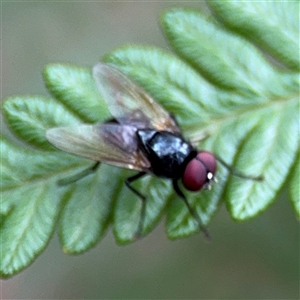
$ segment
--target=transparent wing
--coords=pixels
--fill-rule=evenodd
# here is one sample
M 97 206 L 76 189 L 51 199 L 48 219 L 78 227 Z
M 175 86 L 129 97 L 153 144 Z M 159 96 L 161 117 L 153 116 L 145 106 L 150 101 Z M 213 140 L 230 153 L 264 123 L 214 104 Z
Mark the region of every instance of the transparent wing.
M 121 124 L 126 124 L 134 126 L 137 128 L 153 128 L 160 131 L 164 130 L 175 133 L 181 133 L 176 123 L 169 113 L 165 110 L 157 103 L 141 88 L 122 73 L 110 65 L 101 63 L 99 63 L 93 67 L 93 75 L 100 93 L 103 98 L 106 102 L 110 111 L 114 118 Z
M 106 123 L 107 124 L 85 125 L 79 125 L 71 127 L 63 127 L 53 128 L 46 131 L 46 137 L 50 143 L 59 149 L 75 155 L 93 160 L 102 162 L 124 168 L 146 171 L 150 169 L 150 163 L 138 149 L 136 137 L 136 128 L 132 126 Z

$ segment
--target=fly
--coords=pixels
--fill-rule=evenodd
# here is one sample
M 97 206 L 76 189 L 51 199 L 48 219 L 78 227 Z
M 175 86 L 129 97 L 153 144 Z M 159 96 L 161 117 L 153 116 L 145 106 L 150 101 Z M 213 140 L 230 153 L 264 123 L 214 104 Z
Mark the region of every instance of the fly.
M 59 149 L 69 153 L 96 161 L 95 165 L 89 170 L 85 171 L 79 177 L 81 177 L 96 169 L 101 162 L 120 167 L 138 171 L 138 173 L 126 179 L 125 184 L 142 202 L 141 214 L 136 236 L 141 236 L 145 216 L 146 198 L 142 193 L 132 186 L 132 183 L 146 175 L 152 174 L 159 177 L 171 180 L 174 189 L 177 194 L 184 202 L 189 212 L 207 238 L 210 237 L 199 216 L 190 204 L 179 186 L 179 181 L 182 181 L 184 187 L 190 191 L 198 191 L 205 187 L 209 188 L 215 177 L 217 162 L 216 156 L 207 151 L 199 151 L 183 137 L 175 119 L 143 90 L 122 73 L 112 66 L 104 63 L 99 63 L 93 67 L 93 76 L 102 97 L 105 101 L 115 121 L 91 125 L 84 124 L 67 127 L 60 127 L 47 130 L 46 137 L 50 143 Z M 261 179 L 254 177 L 250 177 L 237 173 L 236 175 L 252 179 Z M 218 158 L 220 162 L 230 169 L 231 168 Z M 73 181 L 75 181 L 79 176 L 75 176 Z

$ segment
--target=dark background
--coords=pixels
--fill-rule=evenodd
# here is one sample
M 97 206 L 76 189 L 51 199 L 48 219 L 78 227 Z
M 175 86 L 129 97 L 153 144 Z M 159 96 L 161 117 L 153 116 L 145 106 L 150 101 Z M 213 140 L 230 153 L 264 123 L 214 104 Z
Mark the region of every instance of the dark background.
M 144 299 L 148 298 L 224 299 L 299 299 L 299 227 L 285 191 L 278 200 L 265 213 L 253 220 L 240 225 L 232 221 L 223 207 L 209 228 L 214 241 L 207 244 L 200 235 L 177 241 L 167 241 L 162 225 L 144 239 L 132 245 L 120 247 L 116 244 L 110 231 L 104 240 L 89 252 L 78 256 L 69 256 L 62 253 L 56 235 L 44 253 L 27 269 L 11 279 L 0 281 L 1 299 L 70 299 L 135 298 Z M 46 64 L 56 62 L 71 63 L 83 66 L 92 66 L 106 53 L 119 46 L 130 43 L 147 44 L 168 48 L 158 25 L 158 18 L 164 9 L 176 6 L 187 7 L 195 7 L 207 12 L 203 2 L 91 2 L 39 2 L 31 3 L 25 2 L 3 2 L 1 23 L 2 37 L 2 98 L 20 94 L 38 94 L 47 95 L 40 72 Z

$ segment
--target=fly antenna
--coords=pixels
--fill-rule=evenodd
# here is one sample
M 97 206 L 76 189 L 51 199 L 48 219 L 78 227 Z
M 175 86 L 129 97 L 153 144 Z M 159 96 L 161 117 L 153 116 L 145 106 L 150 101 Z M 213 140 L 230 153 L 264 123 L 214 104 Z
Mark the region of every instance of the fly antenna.
M 214 154 L 218 162 L 219 162 L 225 167 L 226 167 L 231 174 L 237 177 L 239 177 L 245 179 L 257 181 L 263 181 L 264 179 L 265 178 L 261 175 L 257 176 L 253 176 L 240 172 L 228 164 L 222 159 Z

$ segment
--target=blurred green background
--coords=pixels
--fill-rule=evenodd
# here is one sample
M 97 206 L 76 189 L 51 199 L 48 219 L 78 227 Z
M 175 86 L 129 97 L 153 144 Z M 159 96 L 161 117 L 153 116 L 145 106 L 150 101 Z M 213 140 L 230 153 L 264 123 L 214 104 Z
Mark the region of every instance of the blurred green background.
M 258 218 L 243 224 L 234 223 L 229 217 L 224 207 L 220 210 L 209 229 L 214 241 L 208 244 L 204 241 L 201 235 L 178 241 L 167 241 L 162 225 L 147 237 L 132 245 L 120 247 L 116 244 L 110 231 L 105 239 L 89 252 L 79 256 L 68 256 L 62 253 L 56 235 L 52 240 L 45 252 L 27 269 L 11 279 L 0 281 L 0 299 L 116 299 L 150 299 L 299 299 L 299 225 L 292 210 L 287 194 L 283 191 L 277 202 Z M 1 2 L 2 16 L 1 24 L 2 36 L 2 98 L 19 94 L 37 94 L 48 95 L 42 81 L 41 71 L 46 64 L 55 62 L 70 63 L 86 66 L 92 66 L 106 53 L 121 45 L 130 43 L 149 44 L 165 48 L 169 48 L 159 28 L 158 19 L 163 10 L 175 6 L 192 7 L 208 12 L 203 2 L 170 2 L 166 1 L 150 2 L 91 2 L 87 1 L 75 2 L 10 2 Z

